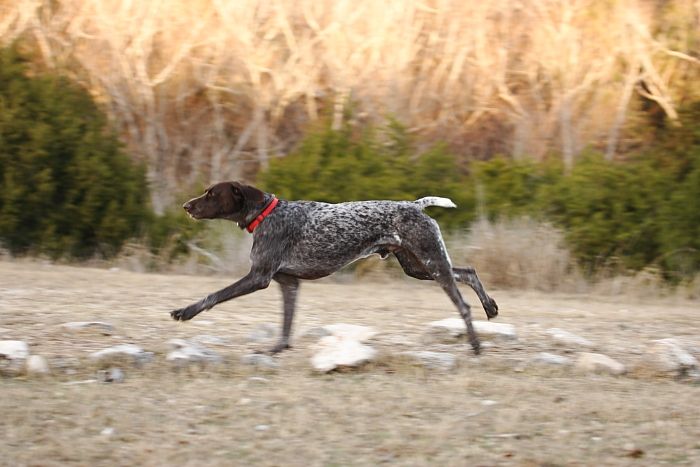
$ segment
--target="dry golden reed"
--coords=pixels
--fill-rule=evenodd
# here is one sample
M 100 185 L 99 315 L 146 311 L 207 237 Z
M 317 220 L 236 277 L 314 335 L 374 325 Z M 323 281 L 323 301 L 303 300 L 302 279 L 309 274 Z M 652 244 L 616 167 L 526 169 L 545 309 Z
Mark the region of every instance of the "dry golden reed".
M 497 152 L 539 158 L 554 150 L 570 165 L 584 146 L 595 145 L 612 156 L 620 148 L 635 93 L 656 104 L 673 120 L 679 99 L 688 92 L 698 68 L 697 52 L 700 5 L 692 0 L 657 2 L 638 0 L 271 0 L 0 0 L 0 40 L 6 44 L 20 37 L 37 49 L 44 64 L 70 73 L 84 83 L 107 108 L 134 153 L 148 161 L 158 209 L 169 199 L 164 194 L 194 182 L 250 175 L 296 142 L 305 125 L 326 110 L 339 124 L 343 109 L 352 101 L 358 118 L 372 120 L 394 115 L 425 141 L 445 140 L 461 155 L 484 157 Z

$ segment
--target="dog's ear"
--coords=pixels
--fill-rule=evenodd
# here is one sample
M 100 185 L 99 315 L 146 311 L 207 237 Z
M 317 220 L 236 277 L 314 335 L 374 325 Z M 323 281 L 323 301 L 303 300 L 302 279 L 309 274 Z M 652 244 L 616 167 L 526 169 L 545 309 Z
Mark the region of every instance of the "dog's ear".
M 252 186 L 239 183 L 240 182 L 232 182 L 231 187 L 234 197 L 237 199 L 244 201 L 246 205 L 252 207 L 257 205 L 263 202 L 265 197 L 264 192 Z

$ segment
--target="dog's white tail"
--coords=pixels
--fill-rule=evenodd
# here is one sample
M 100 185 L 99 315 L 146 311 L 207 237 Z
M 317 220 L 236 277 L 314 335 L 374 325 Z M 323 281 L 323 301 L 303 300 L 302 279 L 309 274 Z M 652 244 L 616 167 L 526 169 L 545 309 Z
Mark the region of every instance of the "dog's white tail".
M 450 199 L 442 197 L 428 196 L 430 197 L 424 197 L 413 202 L 423 209 L 430 206 L 436 206 L 446 208 L 453 208 L 458 207 Z

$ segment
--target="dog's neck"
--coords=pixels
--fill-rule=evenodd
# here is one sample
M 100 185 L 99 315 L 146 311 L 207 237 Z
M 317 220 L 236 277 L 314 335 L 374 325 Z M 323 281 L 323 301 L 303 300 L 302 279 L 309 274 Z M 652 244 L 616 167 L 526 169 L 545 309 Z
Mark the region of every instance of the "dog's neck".
M 243 218 L 237 219 L 231 219 L 235 220 L 240 229 L 244 230 L 261 214 L 274 198 L 274 195 L 265 192 L 264 196 L 263 201 L 252 206 L 246 206 L 242 211 Z

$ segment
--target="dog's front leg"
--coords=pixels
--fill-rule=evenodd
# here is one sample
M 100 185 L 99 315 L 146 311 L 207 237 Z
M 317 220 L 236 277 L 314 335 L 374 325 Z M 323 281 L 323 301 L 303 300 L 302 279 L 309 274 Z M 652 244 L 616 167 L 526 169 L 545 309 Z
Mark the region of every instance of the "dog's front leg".
M 203 311 L 205 311 L 222 302 L 266 288 L 270 283 L 272 275 L 251 271 L 248 275 L 231 285 L 207 296 L 203 299 L 184 308 L 178 309 L 171 312 L 171 317 L 176 320 L 181 321 L 190 320 Z
M 299 279 L 290 275 L 278 273 L 272 278 L 280 284 L 283 297 L 283 321 L 282 334 L 279 340 L 269 352 L 273 355 L 291 347 L 288 340 L 290 340 L 292 324 L 294 316 L 299 284 Z

